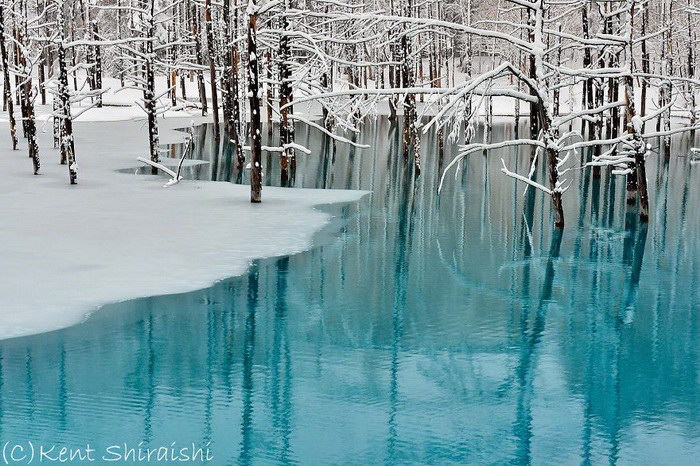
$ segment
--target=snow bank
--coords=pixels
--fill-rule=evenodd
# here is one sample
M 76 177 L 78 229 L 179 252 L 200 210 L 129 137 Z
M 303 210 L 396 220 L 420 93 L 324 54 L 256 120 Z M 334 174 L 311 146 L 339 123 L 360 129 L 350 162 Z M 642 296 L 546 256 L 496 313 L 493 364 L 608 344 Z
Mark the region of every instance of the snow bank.
M 316 204 L 356 201 L 364 193 L 353 191 L 264 188 L 262 205 L 249 204 L 249 187 L 224 183 L 186 181 L 170 188 L 163 189 L 163 178 L 116 173 L 120 169 L 138 166 L 137 156 L 147 154 L 146 129 L 142 122 L 126 121 L 105 123 L 75 123 L 77 161 L 79 165 L 79 186 L 69 186 L 67 168 L 58 164 L 60 154 L 51 147 L 51 133 L 40 134 L 42 175 L 33 176 L 23 139 L 18 151 L 11 151 L 5 124 L 0 137 L 4 143 L 0 152 L 0 211 L 3 219 L 0 228 L 0 254 L 3 266 L 0 272 L 0 339 L 54 330 L 80 322 L 89 313 L 107 303 L 139 297 L 187 291 L 205 287 L 220 279 L 244 273 L 252 259 L 299 252 L 309 247 L 312 235 L 328 221 L 328 215 L 311 208 Z M 175 141 L 184 134 L 172 130 L 176 126 L 186 126 L 190 121 L 161 119 L 162 141 Z

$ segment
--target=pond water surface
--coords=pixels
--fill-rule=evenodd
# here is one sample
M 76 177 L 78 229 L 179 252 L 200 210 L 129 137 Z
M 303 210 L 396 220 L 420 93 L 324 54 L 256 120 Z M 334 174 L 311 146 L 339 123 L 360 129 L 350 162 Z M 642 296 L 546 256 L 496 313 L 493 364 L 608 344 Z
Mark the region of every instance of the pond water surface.
M 134 300 L 105 307 L 84 323 L 61 331 L 0 342 L 0 445 L 91 446 L 104 454 L 106 447 L 208 446 L 213 464 L 602 463 L 695 463 L 700 456 L 700 214 L 700 167 L 690 164 L 687 140 L 674 138 L 671 157 L 653 153 L 648 162 L 652 215 L 649 225 L 638 225 L 636 207 L 625 206 L 624 180 L 577 170 L 564 202 L 568 225 L 562 235 L 552 234 L 548 200 L 538 192 L 523 195 L 524 187 L 500 173 L 502 156 L 511 168 L 527 172 L 529 151 L 472 154 L 437 196 L 438 177 L 457 149 L 448 143 L 441 158 L 434 134 L 423 138 L 423 172 L 417 180 L 401 158 L 399 128 L 382 119 L 368 123 L 357 140 L 373 146 L 362 151 L 334 144 L 315 131 L 297 130 L 297 140 L 313 152 L 299 158 L 293 186 L 371 190 L 373 194 L 357 205 L 328 208 L 336 217 L 310 252 L 255 262 L 248 274 L 196 292 Z M 186 177 L 247 182 L 229 162 L 230 147 L 213 151 L 210 127 L 197 129 L 195 154 L 214 163 L 185 168 Z M 265 156 L 266 184 L 279 183 L 278 158 Z M 494 139 L 513 133 L 513 127 L 496 125 Z M 207 240 L 206 225 L 201 226 L 203 242 Z

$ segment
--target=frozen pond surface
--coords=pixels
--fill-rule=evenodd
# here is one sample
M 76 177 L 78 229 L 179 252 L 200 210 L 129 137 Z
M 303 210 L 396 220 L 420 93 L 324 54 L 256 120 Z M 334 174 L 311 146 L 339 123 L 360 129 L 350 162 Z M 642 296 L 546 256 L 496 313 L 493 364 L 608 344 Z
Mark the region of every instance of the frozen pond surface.
M 564 199 L 568 224 L 562 236 L 552 234 L 548 202 L 539 194 L 523 197 L 523 186 L 500 174 L 501 157 L 523 173 L 530 153 L 472 154 L 455 177 L 450 175 L 439 199 L 436 193 L 437 180 L 454 147 L 441 160 L 434 136 L 423 138 L 423 174 L 415 183 L 400 156 L 400 131 L 382 119 L 368 126 L 359 141 L 372 144 L 374 150 L 354 151 L 339 143 L 335 156 L 319 157 L 319 151 L 331 152 L 331 143 L 299 129 L 297 139 L 315 152 L 299 158 L 294 186 L 372 190 L 374 194 L 359 205 L 336 208 L 337 221 L 317 239 L 317 248 L 294 256 L 258 261 L 248 274 L 197 292 L 135 300 L 107 307 L 85 323 L 56 332 L 0 342 L 0 443 L 32 441 L 36 444 L 103 448 L 113 445 L 160 447 L 210 444 L 214 464 L 309 463 L 357 464 L 429 462 L 436 463 L 694 463 L 700 455 L 700 242 L 700 167 L 689 164 L 687 140 L 673 139 L 673 156 L 653 155 L 648 162 L 652 215 L 649 226 L 638 226 L 635 208 L 625 206 L 624 180 L 578 172 Z M 212 155 L 209 134 L 200 131 L 196 147 L 216 163 L 185 168 L 188 176 L 220 180 L 240 177 L 227 161 L 228 148 Z M 279 178 L 276 156 L 267 162 L 265 182 L 274 184 Z M 513 129 L 499 125 L 493 137 Z

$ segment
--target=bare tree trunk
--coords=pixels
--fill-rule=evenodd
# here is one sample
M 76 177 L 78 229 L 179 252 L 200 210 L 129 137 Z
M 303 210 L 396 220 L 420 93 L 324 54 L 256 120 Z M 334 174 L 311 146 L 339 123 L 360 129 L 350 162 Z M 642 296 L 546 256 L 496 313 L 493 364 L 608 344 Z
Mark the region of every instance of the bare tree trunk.
M 25 139 L 27 136 L 27 117 L 26 100 L 24 96 L 26 88 L 22 83 L 22 78 L 19 74 L 15 74 L 15 78 L 16 104 L 20 106 L 20 110 L 23 136 Z M 14 20 L 14 35 L 15 39 L 14 56 L 15 67 L 19 69 L 24 69 L 25 66 L 24 57 L 21 51 L 21 45 L 23 42 L 22 33 L 16 24 L 16 20 Z M 16 17 L 22 17 L 20 12 L 16 12 Z M 22 7 L 20 3 L 17 3 L 18 8 Z
M 94 89 L 102 89 L 103 67 L 101 49 L 99 45 L 95 45 L 93 53 L 95 61 L 94 72 Z M 98 24 L 96 20 L 92 20 L 92 35 L 94 41 L 99 41 L 99 37 Z M 99 109 L 102 107 L 102 95 L 101 93 L 96 96 L 96 105 Z
M 273 63 L 270 49 L 268 49 L 265 54 L 265 65 L 267 81 L 266 92 L 266 107 L 268 130 L 268 135 L 271 135 L 273 130 L 273 103 L 274 95 L 273 72 Z M 281 38 L 280 39 L 280 48 L 282 47 Z
M 396 65 L 392 64 L 388 66 L 388 80 L 391 88 L 396 88 L 399 84 L 399 73 Z M 389 99 L 389 107 L 390 113 L 389 117 L 392 121 L 396 118 L 397 114 L 398 100 L 398 96 L 391 96 Z M 391 54 L 390 60 L 395 62 L 397 57 L 396 46 L 392 42 L 390 46 Z M 390 0 L 390 14 L 395 14 L 394 0 Z M 388 39 L 392 40 L 391 33 L 388 34 Z M 432 71 L 431 73 L 431 81 L 432 79 Z
M 220 51 L 221 57 L 221 62 L 223 66 L 220 86 L 221 90 L 224 127 L 224 131 L 228 132 L 232 131 L 231 123 L 233 119 L 231 113 L 233 96 L 231 90 L 232 57 L 230 51 L 230 44 L 232 40 L 231 23 L 230 0 L 224 0 L 221 15 L 223 28 L 222 32 L 223 36 L 223 44 Z
M 627 24 L 628 43 L 626 48 L 628 73 L 623 79 L 625 91 L 626 110 L 625 119 L 627 127 L 627 132 L 635 138 L 632 149 L 635 151 L 635 161 L 628 164 L 630 171 L 626 176 L 626 190 L 627 192 L 626 201 L 628 205 L 634 204 L 637 194 L 638 186 L 638 182 L 636 166 L 636 156 L 637 146 L 639 142 L 643 143 L 639 134 L 635 129 L 633 120 L 636 115 L 635 108 L 635 100 L 633 76 L 632 76 L 634 60 L 633 57 L 633 46 L 631 41 L 634 28 L 634 0 L 628 0 Z
M 688 29 L 688 36 L 687 71 L 689 79 L 695 79 L 695 44 L 696 42 L 692 24 L 690 9 L 691 5 L 689 0 L 688 2 L 689 11 L 687 15 Z M 696 125 L 697 121 L 696 96 L 694 87 L 691 83 L 687 83 L 687 92 L 689 95 L 691 109 L 690 110 L 690 126 L 693 127 Z M 690 138 L 691 144 L 694 143 L 695 137 L 695 130 L 690 130 Z
M 203 60 L 201 46 L 201 41 L 199 29 L 199 17 L 197 13 L 197 6 L 193 4 L 191 8 L 191 24 L 192 32 L 195 42 L 195 56 L 197 65 L 202 66 L 203 64 Z M 208 110 L 208 105 L 206 95 L 206 90 L 204 80 L 203 71 L 199 68 L 196 72 L 197 76 L 198 88 L 203 116 L 207 114 Z
M 420 174 L 421 164 L 418 148 L 416 98 L 414 93 L 407 93 L 404 98 L 403 153 L 404 160 L 408 160 L 411 150 L 411 146 L 414 146 L 413 156 L 414 172 L 416 176 Z M 408 32 L 404 31 L 401 40 L 402 68 L 402 84 L 404 88 L 411 88 L 414 84 L 414 68 L 411 57 L 412 50 L 412 43 L 409 39 Z M 412 0 L 408 0 L 406 7 L 405 16 L 411 17 L 413 13 L 413 7 Z
M 593 109 L 595 105 L 593 91 L 593 78 L 586 78 L 584 85 L 583 99 L 586 105 L 584 106 L 588 109 Z M 589 5 L 586 2 L 582 7 L 582 27 L 584 40 L 590 39 Z M 584 69 L 592 68 L 592 54 L 589 46 L 584 47 L 583 65 Z M 594 127 L 595 123 L 592 120 L 588 122 L 588 139 L 592 138 L 594 134 Z
M 4 87 L 3 92 L 4 102 L 7 108 L 9 120 L 10 135 L 11 135 L 13 150 L 17 150 L 17 146 L 18 142 L 17 137 L 16 126 L 11 89 L 9 70 L 8 55 L 6 47 L 4 31 L 4 6 L 0 3 L 0 57 L 2 61 L 3 73 L 3 79 Z
M 46 77 L 45 67 L 44 63 L 46 54 L 45 55 L 45 50 L 42 50 L 37 64 L 38 70 L 38 87 L 42 105 L 46 105 L 46 91 L 45 87 Z
M 557 78 L 553 95 L 553 116 L 560 116 L 560 88 L 559 86 L 561 75 L 557 72 L 555 76 Z M 561 65 L 562 45 L 562 40 L 560 36 L 558 39 L 556 55 L 556 65 L 558 69 Z M 558 31 L 561 35 L 562 29 L 562 24 L 558 22 Z
M 471 137 L 472 127 L 470 119 L 472 116 L 472 97 L 471 94 L 466 97 L 465 108 L 466 115 L 465 120 L 465 144 L 469 144 L 471 141 Z M 466 67 L 465 72 L 468 79 L 472 79 L 473 63 L 472 65 L 473 55 L 473 39 L 470 33 L 466 38 Z M 467 0 L 467 7 L 466 16 L 467 26 L 472 27 L 472 0 Z M 516 122 L 515 125 L 516 137 L 517 137 L 520 115 L 520 106 L 519 101 L 516 102 L 515 117 Z M 518 86 L 520 86 L 520 81 L 518 81 Z M 522 52 L 518 53 L 522 56 Z
M 541 114 L 540 104 L 536 102 L 531 102 L 529 111 L 530 129 L 530 139 L 538 139 L 541 124 L 538 120 L 538 116 Z M 528 25 L 530 26 L 529 33 L 529 40 L 532 44 L 535 40 L 534 29 L 536 25 L 534 10 L 530 9 L 528 13 Z M 529 77 L 534 80 L 536 77 L 535 55 L 530 54 L 529 59 Z M 531 94 L 535 94 L 532 90 Z
M 530 89 L 538 98 L 537 107 L 538 111 L 537 120 L 541 128 L 542 135 L 545 145 L 548 162 L 549 188 L 551 193 L 552 208 L 555 219 L 554 223 L 555 228 L 563 229 L 565 224 L 562 200 L 562 192 L 559 183 L 559 152 L 557 140 L 559 131 L 553 125 L 549 109 L 543 100 L 548 90 L 545 75 L 544 54 L 536 45 L 531 56 L 531 66 L 530 73 L 534 75 L 537 89 Z M 532 26 L 531 33 L 531 42 L 535 42 L 539 35 L 540 41 L 544 34 L 544 28 L 546 5 L 544 0 L 540 0 L 535 8 L 530 10 L 530 17 Z
M 146 110 L 148 123 L 149 138 L 150 160 L 154 162 L 159 162 L 159 134 L 157 122 L 157 113 L 155 95 L 155 74 L 153 61 L 154 57 L 153 39 L 155 36 L 155 2 L 151 0 L 149 7 L 149 12 L 147 16 L 146 29 L 146 36 L 149 40 L 145 41 L 145 75 L 146 87 L 144 91 L 144 106 Z M 157 169 L 153 168 L 154 174 Z
M 214 131 L 215 140 L 219 142 L 220 138 L 219 112 L 217 87 L 216 58 L 215 47 L 212 23 L 211 0 L 205 0 L 205 24 L 209 57 L 210 80 L 212 97 L 212 108 Z
M 641 61 L 643 73 L 650 73 L 650 58 L 647 46 L 647 40 L 644 38 L 641 43 L 641 50 L 642 56 Z M 646 115 L 647 98 L 648 78 L 644 77 L 641 81 L 641 97 L 640 116 L 642 117 Z M 642 26 L 641 33 L 642 37 L 646 37 L 649 16 L 648 15 L 649 8 L 648 6 L 643 9 L 642 20 Z M 642 131 L 644 131 L 645 121 L 643 124 Z
M 628 73 L 624 78 L 625 89 L 627 132 L 632 135 L 632 140 L 629 144 L 629 150 L 633 152 L 634 162 L 627 166 L 633 170 L 627 177 L 627 204 L 634 203 L 634 194 L 638 194 L 640 202 L 640 220 L 644 222 L 648 221 L 649 215 L 649 204 L 645 163 L 646 149 L 646 144 L 641 134 L 642 126 L 635 110 L 635 98 L 633 74 L 634 59 L 633 54 L 633 37 L 636 0 L 627 0 L 628 16 L 627 31 L 626 35 L 628 39 L 627 46 L 627 61 Z M 632 193 L 632 202 L 630 202 L 630 193 Z
M 260 113 L 261 109 L 260 103 L 259 72 L 257 50 L 257 8 L 253 0 L 251 0 L 248 9 L 248 31 L 247 36 L 249 61 L 248 62 L 248 93 L 250 110 L 251 152 L 251 202 L 257 203 L 261 202 L 262 180 L 261 153 L 261 117 Z
M 280 143 L 283 148 L 283 152 L 280 159 L 281 167 L 281 182 L 283 186 L 288 184 L 289 180 L 289 164 L 295 165 L 295 151 L 293 147 L 294 139 L 294 127 L 289 115 L 293 112 L 292 101 L 293 103 L 292 73 L 289 65 L 290 55 L 289 37 L 290 27 L 287 12 L 289 8 L 288 0 L 284 0 L 284 11 L 282 14 L 282 34 L 280 38 L 279 47 L 280 60 L 279 60 L 280 94 L 279 98 L 280 112 Z
M 77 169 L 72 128 L 72 121 L 70 105 L 70 97 L 67 65 L 66 50 L 64 46 L 66 30 L 65 5 L 64 0 L 59 0 L 57 12 L 57 22 L 59 31 L 58 62 L 59 69 L 58 92 L 58 102 L 57 109 L 59 116 L 61 158 L 67 162 L 69 173 L 69 180 L 70 184 L 77 184 Z
M 16 29 L 17 35 L 18 50 L 20 53 L 19 62 L 25 75 L 23 77 L 23 83 L 21 87 L 22 106 L 24 110 L 24 135 L 28 142 L 28 150 L 29 156 L 32 160 L 33 172 L 36 176 L 40 169 L 39 149 L 36 137 L 36 125 L 34 111 L 32 80 L 32 69 L 25 55 L 25 51 L 30 47 L 24 41 L 29 29 L 27 24 L 28 18 L 26 0 L 20 2 L 20 9 L 23 11 L 21 27 Z
M 674 7 L 673 0 L 668 0 L 668 18 L 667 16 L 668 31 L 666 37 L 668 56 L 665 63 L 666 67 L 664 71 L 668 78 L 666 81 L 666 104 L 671 104 L 673 88 L 673 84 L 670 78 L 673 74 L 674 51 L 673 46 L 673 19 Z M 671 106 L 669 105 L 667 110 L 663 114 L 664 131 L 670 131 L 671 127 Z M 670 136 L 664 136 L 663 140 L 665 152 L 665 156 L 669 158 L 670 152 Z
M 243 152 L 243 147 L 241 135 L 241 111 L 238 97 L 239 91 L 239 78 L 240 56 L 238 45 L 232 45 L 231 53 L 232 57 L 231 92 L 233 97 L 231 111 L 232 118 L 231 129 L 232 141 L 235 146 L 238 170 L 241 170 L 245 159 Z

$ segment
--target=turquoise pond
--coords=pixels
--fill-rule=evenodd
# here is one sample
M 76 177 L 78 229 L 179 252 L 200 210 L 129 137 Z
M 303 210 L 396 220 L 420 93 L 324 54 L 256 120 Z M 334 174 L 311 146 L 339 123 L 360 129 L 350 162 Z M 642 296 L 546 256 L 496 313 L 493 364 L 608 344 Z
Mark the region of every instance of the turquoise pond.
M 448 143 L 441 158 L 434 134 L 423 138 L 423 173 L 416 181 L 400 156 L 400 129 L 381 119 L 367 123 L 359 140 L 373 147 L 357 151 L 339 143 L 336 148 L 316 131 L 297 130 L 297 141 L 312 149 L 312 155 L 300 156 L 293 186 L 362 189 L 374 192 L 358 204 L 322 208 L 335 216 L 311 250 L 292 256 L 257 261 L 247 274 L 196 292 L 140 299 L 107 306 L 84 323 L 63 330 L 0 342 L 0 445 L 91 447 L 102 453 L 113 445 L 140 448 L 208 446 L 213 464 L 282 464 L 537 463 L 697 464 L 700 448 L 700 167 L 691 163 L 687 139 L 674 138 L 670 157 L 655 152 L 648 159 L 652 221 L 638 225 L 636 207 L 625 206 L 624 181 L 606 173 L 596 180 L 588 170 L 571 172 L 572 185 L 564 197 L 567 225 L 562 235 L 553 234 L 548 201 L 541 193 L 523 195 L 525 187 L 500 173 L 502 156 L 511 168 L 527 172 L 530 151 L 473 154 L 447 178 L 441 195 L 436 194 L 439 177 L 457 147 Z M 247 181 L 229 162 L 231 148 L 213 149 L 211 128 L 197 129 L 195 155 L 213 163 L 186 168 L 186 178 Z M 278 157 L 265 156 L 267 185 L 279 181 Z M 496 124 L 493 139 L 509 136 L 513 126 Z M 201 241 L 207 241 L 207 225 L 201 225 Z M 182 146 L 169 148 L 176 157 Z

